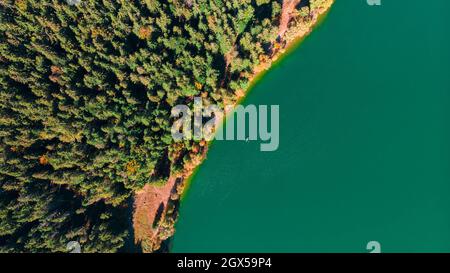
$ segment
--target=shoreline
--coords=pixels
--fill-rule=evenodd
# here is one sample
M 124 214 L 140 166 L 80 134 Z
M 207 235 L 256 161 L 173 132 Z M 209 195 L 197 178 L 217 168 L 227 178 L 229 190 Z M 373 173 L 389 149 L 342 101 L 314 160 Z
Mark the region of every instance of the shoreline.
M 259 65 L 267 67 L 266 68 L 253 73 L 249 79 L 249 85 L 243 96 L 239 97 L 235 104 L 233 106 L 239 105 L 241 103 L 247 98 L 247 96 L 254 88 L 264 77 L 267 72 L 275 66 L 279 64 L 285 58 L 299 47 L 307 36 L 312 32 L 314 28 L 319 27 L 328 14 L 332 5 L 335 0 L 329 0 L 328 4 L 317 16 L 310 24 L 309 29 L 305 31 L 297 30 L 297 35 L 288 41 L 286 41 L 286 45 L 274 54 L 270 61 Z M 201 162 L 194 170 L 191 176 L 187 177 L 188 180 L 186 181 L 183 192 L 180 197 L 182 201 L 189 189 L 190 184 L 196 173 L 201 164 Z M 220 122 L 222 127 L 224 125 L 227 119 L 229 114 L 225 116 Z M 207 143 L 208 149 L 213 145 L 215 141 L 214 140 Z M 206 158 L 201 161 L 203 162 Z
M 215 141 L 209 141 L 202 147 L 198 157 L 194 159 L 192 163 L 187 165 L 179 174 L 170 176 L 164 186 L 147 185 L 141 190 L 134 194 L 133 214 L 132 217 L 135 244 L 145 252 L 151 252 L 158 251 L 163 243 L 174 236 L 176 222 L 178 215 L 180 202 L 185 198 L 198 169 L 207 157 L 207 151 Z M 241 103 L 270 69 L 282 61 L 288 54 L 292 52 L 300 46 L 304 39 L 312 32 L 314 28 L 319 26 L 329 12 L 334 0 L 328 0 L 323 6 L 315 10 L 310 14 L 314 17 L 308 23 L 300 22 L 295 22 L 294 26 L 289 27 L 283 32 L 282 45 L 267 61 L 262 62 L 253 69 L 253 72 L 248 79 L 249 84 L 246 90 L 239 89 L 235 92 L 236 100 L 232 105 L 235 106 Z M 157 228 L 153 227 L 155 219 L 162 204 L 164 206 L 160 215 L 161 219 L 157 219 Z M 229 112 L 219 123 L 223 126 L 228 118 Z M 293 16 L 290 15 L 288 22 L 292 23 Z M 275 41 L 272 45 L 279 43 Z M 287 12 L 290 14 L 292 10 Z M 155 199 L 151 199 L 152 195 Z

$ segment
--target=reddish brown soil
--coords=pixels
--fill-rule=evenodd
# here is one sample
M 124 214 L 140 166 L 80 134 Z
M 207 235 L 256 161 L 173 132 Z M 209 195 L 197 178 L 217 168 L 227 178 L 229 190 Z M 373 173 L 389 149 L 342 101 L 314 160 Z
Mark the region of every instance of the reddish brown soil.
M 292 17 L 292 13 L 295 9 L 297 5 L 302 1 L 300 0 L 284 0 L 282 6 L 282 11 L 281 15 L 280 24 L 278 35 L 279 37 L 283 37 L 284 33 L 288 30 L 288 25 Z
M 176 179 L 175 177 L 171 177 L 164 186 L 156 186 L 147 184 L 143 189 L 135 194 L 135 198 L 133 220 L 133 227 L 135 232 L 134 236 L 135 240 L 135 244 L 141 245 L 142 249 L 146 252 L 149 251 L 153 251 L 159 248 L 160 241 L 157 237 L 158 233 L 158 226 L 154 228 L 154 222 L 161 205 L 165 212 L 171 193 L 175 185 Z M 165 216 L 163 211 L 161 217 Z

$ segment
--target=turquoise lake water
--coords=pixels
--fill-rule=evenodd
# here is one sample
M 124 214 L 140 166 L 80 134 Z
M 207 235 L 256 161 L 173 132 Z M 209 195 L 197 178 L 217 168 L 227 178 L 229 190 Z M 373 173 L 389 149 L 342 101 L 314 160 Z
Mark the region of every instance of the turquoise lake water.
M 207 159 L 198 170 L 182 203 L 171 251 L 176 252 L 368 252 L 365 247 L 369 241 L 379 241 L 382 252 L 450 252 L 450 15 L 450 0 L 382 0 L 382 6 L 368 6 L 364 0 L 337 0 L 324 22 L 297 48 L 266 74 L 255 86 L 242 104 L 280 105 L 280 146 L 276 152 L 260 152 L 258 142 L 216 141 L 211 147 Z

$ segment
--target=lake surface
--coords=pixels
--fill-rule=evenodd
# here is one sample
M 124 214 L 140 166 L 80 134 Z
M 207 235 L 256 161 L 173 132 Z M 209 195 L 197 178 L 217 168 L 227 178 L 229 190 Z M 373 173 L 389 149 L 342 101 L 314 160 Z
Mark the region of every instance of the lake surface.
M 450 252 L 450 15 L 450 1 L 444 0 L 382 0 L 382 6 L 368 6 L 365 0 L 337 0 L 324 22 L 295 50 L 266 74 L 256 85 L 242 104 L 280 105 L 280 146 L 276 152 L 260 152 L 258 142 L 220 141 L 214 142 L 205 161 L 195 176 L 182 203 L 172 247 L 172 252 L 368 252 L 365 247 L 369 241 L 379 241 L 382 252 Z

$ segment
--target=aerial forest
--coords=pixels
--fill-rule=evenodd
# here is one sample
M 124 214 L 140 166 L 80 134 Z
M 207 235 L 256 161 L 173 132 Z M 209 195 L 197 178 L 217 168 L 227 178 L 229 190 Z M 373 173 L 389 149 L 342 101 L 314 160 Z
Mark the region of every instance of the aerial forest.
M 282 44 L 279 29 L 283 0 L 265 0 L 0 0 L 0 252 L 66 252 L 68 241 L 79 241 L 83 246 L 83 252 L 113 252 L 124 251 L 130 236 L 130 215 L 133 193 L 147 184 L 163 185 L 169 177 L 180 172 L 201 153 L 199 141 L 191 140 L 176 142 L 171 135 L 171 108 L 179 104 L 192 105 L 195 97 L 202 97 L 206 104 L 226 105 L 235 102 L 248 87 L 256 66 L 267 61 Z M 326 0 L 301 1 L 296 10 L 301 20 L 311 20 L 311 10 Z

